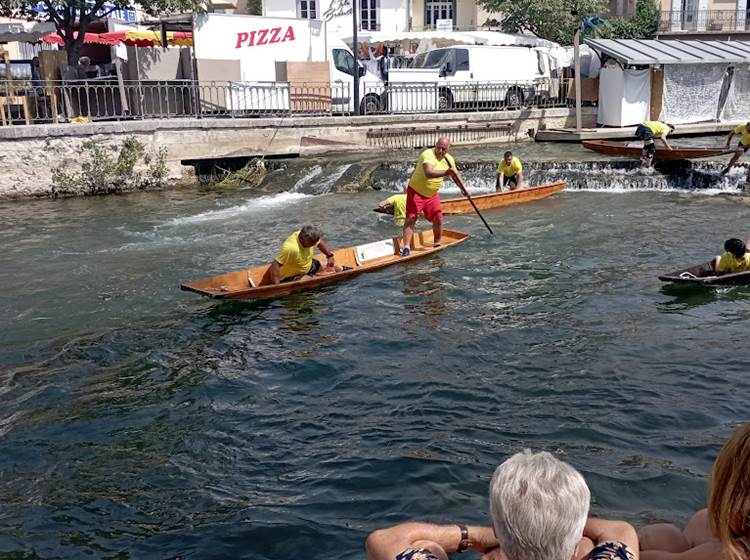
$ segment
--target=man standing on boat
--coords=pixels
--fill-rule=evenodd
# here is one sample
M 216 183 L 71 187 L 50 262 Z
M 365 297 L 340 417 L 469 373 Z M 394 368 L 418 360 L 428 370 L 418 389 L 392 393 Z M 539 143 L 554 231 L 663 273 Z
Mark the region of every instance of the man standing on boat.
M 675 129 L 674 125 L 657 121 L 644 121 L 636 127 L 635 136 L 644 142 L 642 159 L 644 167 L 650 167 L 652 163 L 656 150 L 654 139 L 658 137 L 668 150 L 673 150 L 666 139 L 667 135 Z
M 729 132 L 726 142 L 726 147 L 729 148 L 732 139 L 735 134 L 740 135 L 740 141 L 738 147 L 730 161 L 721 173 L 723 175 L 727 173 L 731 167 L 735 165 L 742 155 L 750 149 L 750 122 L 739 125 Z M 748 179 L 750 182 L 750 169 L 748 172 Z
M 497 169 L 496 184 L 496 192 L 502 192 L 505 185 L 508 185 L 510 190 L 514 190 L 521 187 L 523 180 L 523 167 L 519 159 L 513 156 L 512 151 L 505 151 L 503 158 L 500 162 Z
M 451 141 L 445 136 L 441 136 L 438 140 L 434 148 L 427 149 L 421 153 L 415 169 L 409 181 L 406 193 L 406 218 L 404 224 L 401 256 L 408 256 L 410 252 L 410 247 L 415 225 L 420 214 L 424 214 L 425 218 L 432 223 L 434 246 L 439 247 L 441 243 L 443 220 L 439 191 L 445 177 L 449 177 L 461 188 L 461 181 L 456 166 L 454 158 L 447 153 Z
M 335 266 L 334 253 L 321 238 L 322 234 L 320 229 L 311 225 L 305 225 L 299 230 L 291 234 L 284 242 L 277 256 L 269 269 L 270 280 L 272 284 L 276 284 L 298 280 L 307 275 L 312 277 L 323 271 L 321 263 L 312 257 L 316 245 L 327 258 L 327 265 L 324 270 L 331 272 L 340 271 L 341 267 Z

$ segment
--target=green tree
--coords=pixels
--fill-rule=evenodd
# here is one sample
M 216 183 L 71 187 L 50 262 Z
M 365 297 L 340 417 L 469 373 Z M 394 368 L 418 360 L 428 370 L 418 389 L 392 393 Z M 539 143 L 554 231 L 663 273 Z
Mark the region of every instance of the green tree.
M 503 31 L 510 33 L 530 32 L 539 37 L 565 45 L 571 44 L 576 30 L 584 18 L 602 14 L 606 12 L 607 0 L 478 0 L 480 4 L 490 12 L 499 13 L 500 25 Z
M 55 24 L 58 35 L 62 38 L 67 54 L 68 65 L 76 66 L 86 31 L 92 22 L 106 17 L 116 10 L 135 9 L 136 5 L 151 16 L 169 13 L 176 13 L 192 11 L 204 12 L 207 4 L 202 0 L 135 0 L 40 0 L 0 0 L 0 16 L 50 21 Z M 41 3 L 45 9 L 40 13 L 37 7 Z
M 615 18 L 609 21 L 607 25 L 601 26 L 596 31 L 597 36 L 601 38 L 622 39 L 651 39 L 655 38 L 657 32 L 660 13 L 655 0 L 637 0 L 635 15 L 631 18 Z

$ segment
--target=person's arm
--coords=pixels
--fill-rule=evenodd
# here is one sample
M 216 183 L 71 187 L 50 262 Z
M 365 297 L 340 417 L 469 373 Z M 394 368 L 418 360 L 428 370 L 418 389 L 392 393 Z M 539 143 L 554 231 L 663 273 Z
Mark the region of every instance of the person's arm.
M 321 239 L 318 244 L 319 249 L 327 258 L 327 266 L 332 267 L 335 265 L 334 254 L 330 249 L 326 243 Z
M 664 145 L 668 150 L 672 150 L 673 149 L 670 145 L 667 140 L 667 135 L 665 134 L 659 138 Z
M 638 560 L 638 555 L 639 545 L 637 533 L 633 526 L 626 522 L 589 518 L 584 528 L 583 536 L 589 539 L 596 545 L 608 542 L 612 542 L 621 543 L 627 546 L 634 555 L 634 560 Z
M 503 188 L 502 187 L 502 174 L 498 172 L 496 175 L 496 181 L 495 188 L 496 192 L 502 192 Z
M 731 143 L 731 141 L 735 134 L 734 129 L 731 129 L 727 137 L 726 143 L 726 147 L 729 148 Z
M 280 270 L 282 265 L 277 261 L 274 260 L 269 269 L 269 273 L 271 284 L 276 285 L 280 283 Z
M 524 178 L 523 172 L 521 170 L 517 175 L 517 179 L 516 188 L 521 188 Z
M 452 177 L 454 170 L 450 167 L 446 170 L 436 170 L 430 162 L 424 162 L 423 166 L 426 178 L 438 178 L 443 177 L 450 176 Z
M 640 560 L 726 560 L 726 556 L 722 554 L 722 548 L 719 541 L 714 541 L 705 543 L 685 551 L 681 552 L 670 552 L 654 550 L 645 550 L 640 552 Z
M 368 560 L 392 560 L 401 552 L 412 547 L 429 548 L 433 546 L 447 552 L 456 552 L 461 542 L 461 530 L 458 525 L 436 525 L 425 523 L 410 522 L 401 524 L 388 528 L 376 530 L 367 537 L 366 548 Z M 468 548 L 484 552 L 498 546 L 493 531 L 491 527 L 468 526 Z
M 716 275 L 720 275 L 722 273 L 719 268 L 719 265 L 721 260 L 721 256 L 717 255 L 714 259 L 713 264 L 714 272 Z

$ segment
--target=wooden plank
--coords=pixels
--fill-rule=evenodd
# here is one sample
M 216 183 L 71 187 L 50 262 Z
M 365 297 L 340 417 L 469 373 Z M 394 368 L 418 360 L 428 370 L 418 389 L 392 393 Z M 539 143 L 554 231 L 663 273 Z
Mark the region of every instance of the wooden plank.
M 286 61 L 278 64 L 277 76 L 283 74 L 290 87 L 290 106 L 292 112 L 330 112 L 332 95 L 330 83 L 330 68 L 328 62 L 294 62 Z
M 482 195 L 472 196 L 473 201 L 480 210 L 490 209 L 542 199 L 564 190 L 566 184 L 565 180 L 535 187 L 524 188 L 498 193 L 493 193 Z M 456 198 L 442 201 L 442 210 L 444 214 L 470 213 L 474 211 L 469 201 L 465 198 Z

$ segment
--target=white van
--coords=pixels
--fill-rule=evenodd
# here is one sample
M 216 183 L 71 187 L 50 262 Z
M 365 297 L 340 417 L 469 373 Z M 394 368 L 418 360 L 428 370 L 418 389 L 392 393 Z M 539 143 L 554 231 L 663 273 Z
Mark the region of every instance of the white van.
M 550 78 L 550 67 L 548 55 L 542 48 L 515 46 L 459 45 L 432 50 L 415 57 L 414 68 L 435 69 L 438 88 L 438 110 L 444 110 L 464 106 L 498 106 L 519 107 L 525 100 L 549 96 Z

